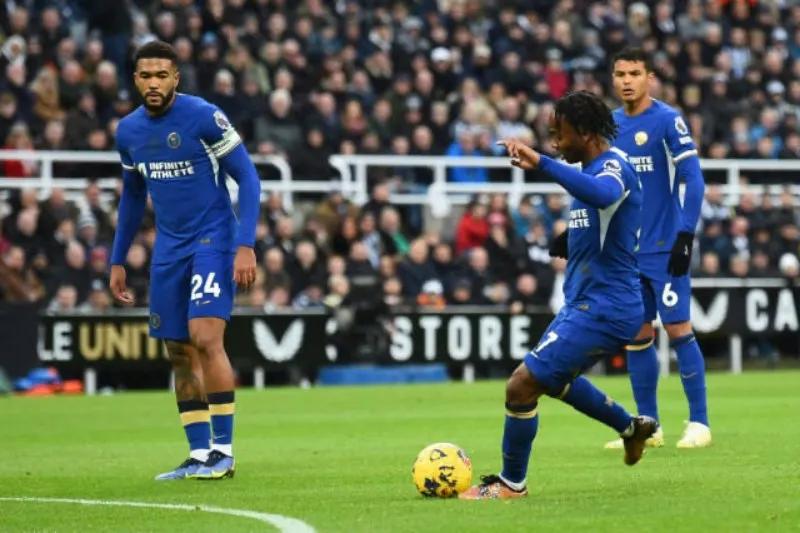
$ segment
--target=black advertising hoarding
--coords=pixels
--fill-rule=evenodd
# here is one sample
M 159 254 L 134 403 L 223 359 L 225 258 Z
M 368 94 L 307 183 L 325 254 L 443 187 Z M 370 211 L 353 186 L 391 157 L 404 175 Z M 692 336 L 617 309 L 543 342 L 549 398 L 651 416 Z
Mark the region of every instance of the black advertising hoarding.
M 536 312 L 514 315 L 500 308 L 480 308 L 472 307 L 430 312 L 398 313 L 393 318 L 393 333 L 384 354 L 375 362 L 389 364 L 438 362 L 447 364 L 519 361 L 537 342 L 553 317 L 545 308 Z M 39 362 L 59 367 L 170 368 L 163 344 L 148 337 L 148 315 L 144 312 L 131 311 L 118 314 L 100 315 L 57 315 L 40 317 L 38 349 Z M 352 361 L 337 341 L 337 320 L 325 312 L 301 312 L 284 314 L 235 314 L 227 328 L 225 344 L 234 366 L 243 370 L 261 367 L 265 369 L 292 366 L 313 370 L 322 366 Z M 800 331 L 797 306 L 798 289 L 780 280 L 723 280 L 704 280 L 693 290 L 692 313 L 694 328 L 700 341 L 737 335 L 748 337 L 768 337 Z

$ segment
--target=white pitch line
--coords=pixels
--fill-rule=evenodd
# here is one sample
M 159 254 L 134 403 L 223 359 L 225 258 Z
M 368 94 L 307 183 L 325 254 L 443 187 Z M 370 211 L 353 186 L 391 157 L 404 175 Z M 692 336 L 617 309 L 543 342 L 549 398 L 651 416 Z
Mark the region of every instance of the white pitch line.
M 16 497 L 0 497 L 0 501 L 30 503 L 58 503 L 84 505 L 130 507 L 191 511 L 200 511 L 248 518 L 274 526 L 282 533 L 317 533 L 313 527 L 301 520 L 290 517 L 247 510 L 232 509 L 200 505 L 157 503 L 144 502 L 80 499 L 55 498 Z

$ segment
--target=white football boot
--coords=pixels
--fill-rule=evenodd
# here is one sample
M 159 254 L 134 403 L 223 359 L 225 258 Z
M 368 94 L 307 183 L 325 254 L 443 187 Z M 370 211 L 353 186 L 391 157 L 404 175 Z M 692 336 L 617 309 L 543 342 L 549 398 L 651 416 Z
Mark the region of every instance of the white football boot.
M 687 449 L 708 447 L 712 441 L 711 433 L 709 427 L 701 423 L 695 422 L 686 422 L 686 427 L 682 437 L 677 443 L 677 448 Z

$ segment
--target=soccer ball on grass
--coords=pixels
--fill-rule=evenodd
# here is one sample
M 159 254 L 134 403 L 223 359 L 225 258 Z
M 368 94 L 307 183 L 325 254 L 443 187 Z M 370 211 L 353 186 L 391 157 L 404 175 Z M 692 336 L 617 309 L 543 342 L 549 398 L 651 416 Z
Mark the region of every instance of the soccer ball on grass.
M 468 489 L 471 484 L 473 471 L 471 461 L 460 447 L 451 443 L 437 443 L 428 446 L 419 453 L 413 466 L 412 473 L 414 483 L 418 491 L 424 496 L 429 497 L 450 498 Z

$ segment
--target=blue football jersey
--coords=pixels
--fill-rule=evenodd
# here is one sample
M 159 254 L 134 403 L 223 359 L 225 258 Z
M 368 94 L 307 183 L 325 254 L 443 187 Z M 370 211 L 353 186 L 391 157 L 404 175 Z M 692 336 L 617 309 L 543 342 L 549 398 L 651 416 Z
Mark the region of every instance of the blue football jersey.
M 613 114 L 618 127 L 618 135 L 613 144 L 628 155 L 629 161 L 639 174 L 644 192 L 644 205 L 639 253 L 644 254 L 669 252 L 682 225 L 680 194 L 680 188 L 676 180 L 675 164 L 689 157 L 696 157 L 698 153 L 686 122 L 674 108 L 660 101 L 653 99 L 651 106 L 637 116 L 628 117 L 622 107 L 614 110 Z
M 576 198 L 571 203 L 568 239 L 569 258 L 563 287 L 566 304 L 598 316 L 613 318 L 626 318 L 642 314 L 642 300 L 636 254 L 642 217 L 642 189 L 638 176 L 622 151 L 617 148 L 612 148 L 591 162 L 583 169 L 584 173 L 597 177 L 610 176 L 616 178 L 624 188 L 623 196 L 615 203 L 604 209 L 598 209 Z
M 156 238 L 153 263 L 168 263 L 201 251 L 234 251 L 238 224 L 224 176 L 220 175 L 219 160 L 235 149 L 241 142 L 240 137 L 221 110 L 201 98 L 178 93 L 172 106 L 162 116 L 150 117 L 142 105 L 120 121 L 117 131 L 117 146 L 124 169 L 135 172 L 145 183 L 153 204 L 156 224 Z

